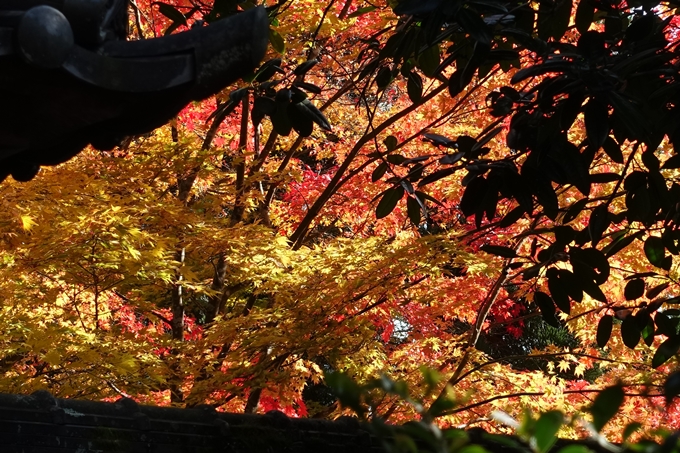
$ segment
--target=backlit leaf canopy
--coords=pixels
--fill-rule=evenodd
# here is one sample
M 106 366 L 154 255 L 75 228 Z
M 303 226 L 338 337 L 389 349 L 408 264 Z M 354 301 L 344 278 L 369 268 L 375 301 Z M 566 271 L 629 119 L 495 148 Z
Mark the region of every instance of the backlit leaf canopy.
M 347 412 L 330 394 L 323 377 L 338 371 L 367 386 L 381 373 L 395 378 L 443 424 L 504 430 L 487 415 L 495 408 L 521 419 L 524 407 L 544 412 L 536 447 L 547 450 L 563 414 L 590 413 L 595 427 L 618 437 L 632 417 L 651 429 L 678 417 L 675 405 L 660 411 L 665 379 L 677 365 L 680 312 L 677 308 L 678 198 L 676 141 L 677 113 L 676 5 L 651 3 L 420 1 L 382 2 L 268 1 L 271 50 L 256 72 L 203 104 L 191 105 L 169 124 L 146 136 L 128 138 L 110 153 L 87 152 L 23 185 L 10 180 L 0 185 L 0 331 L 0 391 L 27 393 L 45 387 L 59 396 L 107 399 L 130 396 L 142 402 L 185 407 L 208 403 L 221 410 L 257 412 L 279 409 L 292 416 L 336 417 Z M 250 7 L 250 2 L 165 2 L 173 10 L 138 0 L 130 18 L 133 39 L 147 38 L 217 20 Z M 402 400 L 403 390 L 373 385 L 371 414 L 402 422 L 421 413 Z M 422 382 L 422 365 L 437 371 L 443 380 Z M 594 392 L 618 382 L 625 398 L 610 392 L 595 398 Z M 354 401 L 351 387 L 340 400 Z M 559 433 L 574 435 L 571 425 Z M 439 395 L 454 395 L 455 404 Z

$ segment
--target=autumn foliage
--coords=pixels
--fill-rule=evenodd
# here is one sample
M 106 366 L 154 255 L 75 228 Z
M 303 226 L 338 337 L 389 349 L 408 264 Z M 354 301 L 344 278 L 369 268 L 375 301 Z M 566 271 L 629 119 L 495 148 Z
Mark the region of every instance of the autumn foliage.
M 533 132 L 515 127 L 521 121 L 544 127 L 561 113 L 534 105 L 544 79 L 565 68 L 525 71 L 570 52 L 581 36 L 607 26 L 599 2 L 585 30 L 579 1 L 568 13 L 564 31 L 540 29 L 536 38 L 565 44 L 547 58 L 520 39 L 489 43 L 493 62 L 479 59 L 478 16 L 460 13 L 473 23 L 447 37 L 426 37 L 428 22 L 387 2 L 293 0 L 268 4 L 271 20 L 269 55 L 255 74 L 209 101 L 187 107 L 174 121 L 146 136 L 131 137 L 110 153 L 88 149 L 66 164 L 45 169 L 30 183 L 7 181 L 0 185 L 0 392 L 28 393 L 44 387 L 60 397 L 114 400 L 127 395 L 143 403 L 189 407 L 204 403 L 229 412 L 264 412 L 276 408 L 292 416 L 336 417 L 345 412 L 324 385 L 324 372 L 342 371 L 361 383 L 383 374 L 407 383 L 413 395 L 430 405 L 448 395 L 459 403 L 443 412 L 441 424 L 503 430 L 488 414 L 498 408 L 519 419 L 524 410 L 580 413 L 603 387 L 621 382 L 627 396 L 620 412 L 605 430 L 617 440 L 627 424 L 640 421 L 646 431 L 679 423 L 678 407 L 663 399 L 665 378 L 677 368 L 677 308 L 677 236 L 668 225 L 675 222 L 677 156 L 667 135 L 655 144 L 645 136 L 625 137 L 616 131 L 629 105 L 588 102 L 584 93 L 569 126 L 560 130 L 565 159 L 592 153 L 591 163 L 575 165 L 575 173 L 562 174 L 560 165 L 532 167 L 537 183 L 521 191 L 529 170 L 509 170 L 535 158 Z M 137 1 L 130 7 L 131 39 L 145 39 L 207 23 L 252 6 L 249 2 Z M 410 420 L 418 411 L 394 394 L 386 394 L 370 409 L 390 421 Z M 459 50 L 474 67 L 444 64 L 459 34 L 473 44 Z M 676 16 L 659 11 L 668 40 L 677 39 Z M 613 114 L 612 132 L 595 129 L 593 117 Z M 551 99 L 562 111 L 570 93 L 562 90 Z M 540 14 L 546 2 L 529 3 Z M 673 220 L 656 215 L 663 207 Z M 654 189 L 666 197 L 657 203 Z M 578 426 L 563 434 L 579 434 Z

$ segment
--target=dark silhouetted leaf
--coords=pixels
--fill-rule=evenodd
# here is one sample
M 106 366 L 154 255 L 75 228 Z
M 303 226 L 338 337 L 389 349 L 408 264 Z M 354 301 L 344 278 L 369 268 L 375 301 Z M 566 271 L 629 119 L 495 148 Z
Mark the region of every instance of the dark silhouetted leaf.
M 590 143 L 595 149 L 599 149 L 603 145 L 609 134 L 608 108 L 607 104 L 595 98 L 592 98 L 585 107 L 584 114 L 584 118 L 586 129 L 587 137 Z
M 300 76 L 304 75 L 312 68 L 317 64 L 318 64 L 318 60 L 314 59 L 312 59 L 304 62 L 297 66 L 294 70 L 294 74 Z
M 605 152 L 609 157 L 613 161 L 622 165 L 623 161 L 623 155 L 619 145 L 611 136 L 607 136 L 602 144 L 602 146 Z
M 398 186 L 389 189 L 385 192 L 378 205 L 376 209 L 376 218 L 379 219 L 383 218 L 389 215 L 394 209 L 398 203 L 404 195 L 405 192 L 402 186 Z
M 680 348 L 680 337 L 676 335 L 669 338 L 660 344 L 654 355 L 652 359 L 652 367 L 656 368 L 660 366 L 666 362 L 677 353 Z
M 282 36 L 275 30 L 270 28 L 269 31 L 269 41 L 274 49 L 276 51 L 280 54 L 285 53 L 285 42 Z
M 648 299 L 652 300 L 658 296 L 666 289 L 670 286 L 670 282 L 666 282 L 649 289 L 645 295 Z
M 626 236 L 622 236 L 618 239 L 612 240 L 612 242 L 602 249 L 602 251 L 608 259 L 609 258 L 617 253 L 622 250 L 629 245 L 635 240 L 638 239 L 644 235 L 644 231 L 639 231 L 639 232 Z
M 420 205 L 416 199 L 412 197 L 407 197 L 407 213 L 409 218 L 414 225 L 419 225 L 421 220 L 421 209 Z
M 423 136 L 425 140 L 430 142 L 438 146 L 443 146 L 449 148 L 458 148 L 457 142 L 447 137 L 438 134 L 430 133 L 424 133 Z
M 666 160 L 662 167 L 664 169 L 675 169 L 680 168 L 680 154 L 676 154 Z
M 397 146 L 398 142 L 395 136 L 390 135 L 384 139 L 383 143 L 387 149 L 389 151 L 393 151 Z
M 639 342 L 641 333 L 639 328 L 634 317 L 632 316 L 627 316 L 623 321 L 621 325 L 621 337 L 625 345 L 633 350 Z
M 511 248 L 503 246 L 491 245 L 486 245 L 480 246 L 480 250 L 490 254 L 495 255 L 506 258 L 514 258 L 518 256 L 515 250 Z
M 311 93 L 318 94 L 322 92 L 321 88 L 313 84 L 304 82 L 296 82 L 295 81 L 294 86 L 301 88 Z
M 586 206 L 589 200 L 586 198 L 577 201 L 570 206 L 562 219 L 562 224 L 566 224 L 574 220 L 583 210 Z
M 663 262 L 665 255 L 665 249 L 663 243 L 662 238 L 653 236 L 651 236 L 644 242 L 644 251 L 647 258 L 650 263 L 655 266 L 659 267 L 663 267 Z
M 410 100 L 415 104 L 419 103 L 421 101 L 423 89 L 423 84 L 422 79 L 414 70 L 408 75 L 407 86 L 407 92 Z
M 388 168 L 388 164 L 385 162 L 383 162 L 377 166 L 372 173 L 372 182 L 375 182 L 381 179 L 385 174 Z
M 536 453 L 547 453 L 557 440 L 556 435 L 561 428 L 564 421 L 564 416 L 561 411 L 555 410 L 551 410 L 540 415 L 539 419 L 536 421 L 534 433 L 534 437 L 536 444 Z
M 566 314 L 570 314 L 570 307 L 568 282 L 562 279 L 559 271 L 554 268 L 549 268 L 546 274 L 548 281 L 548 287 L 551 295 L 555 303 L 560 310 Z
M 616 385 L 605 389 L 598 394 L 590 408 L 590 412 L 593 417 L 593 427 L 599 432 L 616 414 L 623 403 L 625 394 L 622 386 Z
M 443 178 L 449 176 L 457 171 L 458 169 L 454 167 L 446 168 L 438 170 L 433 173 L 426 176 L 419 181 L 418 187 L 421 187 Z
M 617 181 L 622 177 L 618 174 L 614 173 L 597 173 L 595 174 L 591 174 L 590 179 L 592 184 L 603 184 Z
M 484 177 L 478 176 L 471 180 L 466 187 L 459 206 L 464 215 L 467 217 L 475 213 L 482 206 L 488 187 L 488 182 Z M 453 170 L 452 168 L 447 170 Z
M 567 30 L 569 25 L 569 21 L 571 17 L 572 4 L 572 0 L 555 0 L 553 1 L 541 1 L 539 4 L 538 17 L 538 21 L 537 25 L 539 38 L 546 40 L 551 37 L 558 42 L 563 37 Z
M 577 30 L 582 34 L 586 33 L 590 26 L 593 21 L 595 9 L 593 4 L 588 0 L 582 0 L 578 2 L 575 17 L 575 22 Z
M 609 315 L 604 315 L 600 320 L 598 324 L 597 333 L 596 338 L 597 344 L 600 348 L 604 348 L 608 342 L 611 336 L 613 324 L 613 316 Z
M 522 206 L 518 206 L 506 214 L 500 222 L 499 226 L 502 228 L 508 227 L 508 226 L 512 225 L 521 218 L 526 211 Z
M 443 157 L 439 160 L 439 163 L 445 165 L 452 165 L 456 163 L 462 159 L 465 155 L 464 151 L 452 154 L 448 154 Z
M 417 60 L 418 66 L 425 75 L 432 77 L 436 75 L 436 71 L 440 62 L 439 45 L 434 45 L 420 53 Z
M 645 284 L 644 280 L 640 279 L 635 279 L 629 281 L 626 285 L 624 291 L 624 295 L 627 300 L 634 300 L 641 297 L 644 294 Z
M 534 295 L 534 301 L 540 310 L 543 318 L 545 322 L 554 327 L 560 327 L 560 324 L 558 320 L 555 315 L 556 311 L 552 298 L 543 292 L 537 291 Z
M 458 11 L 457 19 L 464 31 L 472 36 L 477 42 L 490 45 L 492 37 L 492 34 L 489 28 L 480 16 L 470 8 L 460 8 Z

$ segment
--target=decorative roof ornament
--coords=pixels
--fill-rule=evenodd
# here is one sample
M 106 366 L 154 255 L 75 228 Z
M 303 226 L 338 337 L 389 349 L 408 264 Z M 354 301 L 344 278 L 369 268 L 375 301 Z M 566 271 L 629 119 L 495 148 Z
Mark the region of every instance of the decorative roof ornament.
M 207 98 L 248 73 L 259 64 L 266 50 L 268 39 L 268 18 L 265 8 L 259 7 L 216 22 L 211 25 L 164 37 L 137 41 L 127 41 L 127 0 L 1 0 L 0 9 L 0 182 L 9 175 L 20 181 L 28 181 L 36 175 L 41 165 L 54 165 L 68 160 L 89 144 L 100 150 L 111 150 L 127 136 L 146 133 L 164 124 L 190 102 Z

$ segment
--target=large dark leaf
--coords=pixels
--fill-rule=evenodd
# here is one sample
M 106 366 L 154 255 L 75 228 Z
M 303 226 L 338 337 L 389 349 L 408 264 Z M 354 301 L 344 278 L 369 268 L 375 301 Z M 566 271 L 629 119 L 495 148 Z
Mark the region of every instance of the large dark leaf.
M 485 196 L 489 186 L 488 182 L 483 176 L 477 176 L 467 185 L 460 203 L 460 209 L 466 217 L 476 213 L 483 204 Z
M 526 211 L 522 206 L 518 206 L 506 214 L 500 222 L 499 226 L 502 228 L 508 227 L 508 226 L 512 225 L 522 217 Z
M 430 133 L 424 133 L 423 136 L 424 140 L 432 143 L 438 146 L 443 146 L 449 148 L 458 148 L 458 145 L 456 141 L 447 137 L 438 134 Z
M 680 337 L 676 335 L 669 338 L 660 344 L 652 359 L 652 367 L 657 368 L 663 364 L 676 354 L 680 348 Z
M 606 388 L 597 395 L 590 409 L 590 412 L 593 417 L 593 426 L 599 433 L 609 420 L 610 420 L 615 416 L 623 403 L 625 394 L 623 388 L 619 385 Z
M 543 0 L 539 3 L 538 20 L 537 26 L 539 39 L 547 40 L 551 38 L 558 41 L 563 37 L 568 28 L 571 16 L 572 4 L 572 0 Z
M 394 13 L 398 15 L 418 15 L 430 13 L 436 9 L 444 0 L 401 0 L 393 9 Z
M 385 162 L 383 162 L 377 166 L 372 173 L 372 182 L 375 182 L 381 179 L 385 174 L 388 168 L 388 164 Z
M 291 103 L 288 107 L 288 114 L 293 128 L 300 136 L 305 137 L 310 136 L 313 130 L 313 121 L 306 108 L 299 103 L 295 104 Z
M 623 321 L 621 325 L 621 337 L 625 345 L 633 350 L 636 347 L 640 340 L 641 330 L 637 324 L 634 316 L 627 316 Z
M 586 129 L 587 137 L 590 143 L 595 149 L 599 149 L 603 145 L 609 134 L 608 107 L 606 103 L 592 97 L 584 109 L 584 118 Z
M 570 307 L 568 282 L 560 278 L 561 276 L 558 270 L 554 268 L 549 268 L 546 274 L 548 280 L 548 287 L 551 295 L 555 303 L 560 310 L 567 314 L 570 314 Z
M 626 285 L 624 291 L 624 295 L 627 300 L 634 300 L 641 297 L 644 293 L 645 287 L 645 283 L 643 279 L 635 279 L 629 281 Z
M 646 297 L 651 300 L 657 297 L 658 296 L 666 289 L 670 286 L 670 282 L 666 282 L 649 289 L 646 294 Z
M 597 246 L 603 235 L 610 223 L 607 205 L 603 203 L 595 208 L 592 212 L 589 221 L 588 230 L 593 247 Z
M 315 123 L 324 130 L 328 131 L 332 130 L 331 125 L 321 111 L 308 99 L 304 99 L 303 101 L 298 104 L 303 112 Z
M 413 225 L 419 225 L 421 220 L 421 207 L 417 200 L 412 197 L 407 197 L 407 213 L 409 218 Z
M 297 66 L 294 70 L 294 74 L 299 76 L 303 76 L 312 68 L 319 62 L 315 59 L 311 59 L 304 62 Z
M 601 348 L 605 347 L 609 340 L 611 336 L 613 324 L 613 316 L 609 315 L 604 315 L 600 320 L 598 324 L 597 333 L 596 337 L 597 345 Z
M 423 89 L 423 84 L 422 79 L 414 70 L 408 75 L 407 88 L 407 92 L 410 100 L 415 104 L 419 103 L 421 101 Z
M 575 17 L 575 22 L 577 30 L 582 34 L 586 33 L 590 26 L 593 21 L 595 9 L 593 5 L 590 0 L 582 0 L 578 2 Z
M 487 253 L 495 255 L 506 258 L 514 258 L 518 255 L 515 250 L 509 247 L 494 245 L 487 244 L 480 247 L 480 251 L 481 250 Z
M 610 158 L 614 162 L 621 164 L 623 163 L 623 155 L 619 144 L 611 137 L 607 136 L 603 142 L 602 146 L 605 152 Z
M 570 248 L 570 260 L 575 274 L 587 276 L 599 285 L 603 284 L 608 279 L 610 272 L 610 267 L 609 262 L 605 255 L 600 251 L 594 248 L 578 249 L 580 248 Z
M 377 206 L 376 211 L 376 218 L 379 219 L 383 218 L 389 215 L 394 209 L 398 203 L 404 195 L 405 192 L 402 186 L 397 186 L 391 188 L 386 191 Z
M 662 238 L 653 236 L 651 236 L 644 242 L 644 251 L 647 258 L 650 263 L 655 266 L 659 267 L 663 267 L 665 255 L 665 249 Z
M 457 19 L 464 31 L 471 35 L 474 40 L 480 43 L 490 46 L 492 35 L 489 28 L 479 15 L 471 9 L 467 8 L 460 8 L 457 15 Z
M 555 315 L 556 311 L 555 306 L 552 299 L 546 294 L 539 291 L 534 294 L 534 301 L 540 309 L 542 316 L 545 322 L 554 327 L 560 327 L 560 324 L 558 320 Z

